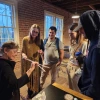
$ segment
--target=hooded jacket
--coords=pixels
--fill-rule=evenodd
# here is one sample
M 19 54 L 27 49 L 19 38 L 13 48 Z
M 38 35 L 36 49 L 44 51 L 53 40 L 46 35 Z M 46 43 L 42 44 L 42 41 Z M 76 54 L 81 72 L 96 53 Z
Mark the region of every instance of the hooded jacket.
M 100 100 L 100 11 L 95 10 L 91 10 L 89 11 L 88 11 L 82 14 L 80 18 L 80 21 L 85 32 L 86 37 L 90 40 L 90 44 L 88 56 L 86 58 L 84 64 L 83 72 L 78 84 L 79 87 L 82 93 L 93 98 L 93 100 Z

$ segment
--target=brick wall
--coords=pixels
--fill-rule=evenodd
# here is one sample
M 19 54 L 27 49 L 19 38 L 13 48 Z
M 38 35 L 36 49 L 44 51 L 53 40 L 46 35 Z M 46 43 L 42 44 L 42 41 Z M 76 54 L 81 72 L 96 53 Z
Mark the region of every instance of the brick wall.
M 28 35 L 29 29 L 31 25 L 35 23 L 39 24 L 39 25 L 41 29 L 41 37 L 43 40 L 44 34 L 44 10 L 50 11 L 50 12 L 58 14 L 64 16 L 64 26 L 63 37 L 63 41 L 64 45 L 69 45 L 69 39 L 67 31 L 68 33 L 68 26 L 72 23 L 71 14 L 66 11 L 54 6 L 40 0 L 18 0 L 18 16 L 19 28 L 19 32 L 20 44 L 20 46 L 22 42 L 22 38 L 27 35 Z M 20 57 L 21 56 L 17 57 L 20 58 Z
M 67 33 L 68 29 L 67 29 L 70 24 L 72 21 L 70 14 L 69 12 L 68 14 L 68 12 L 56 7 L 49 4 L 40 0 L 20 0 L 18 3 L 18 11 L 19 25 L 19 29 L 20 43 L 21 43 L 23 37 L 27 35 L 28 35 L 29 29 L 32 24 L 35 23 L 39 24 L 39 25 L 41 29 L 41 38 L 45 37 L 44 36 L 44 10 L 46 10 L 60 15 L 64 16 L 64 30 L 63 35 L 64 39 L 63 40 L 65 41 L 63 41 L 65 45 L 67 45 L 70 43 L 66 40 L 68 39 L 68 35 Z

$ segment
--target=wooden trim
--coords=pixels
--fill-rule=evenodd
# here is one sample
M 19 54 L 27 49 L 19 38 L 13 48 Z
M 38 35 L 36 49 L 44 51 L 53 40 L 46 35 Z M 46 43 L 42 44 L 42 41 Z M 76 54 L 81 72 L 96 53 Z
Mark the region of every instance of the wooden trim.
M 57 83 L 53 83 L 52 85 L 60 89 L 73 95 L 83 100 L 93 100 L 93 99 L 80 93 L 68 88 L 69 87 L 64 87 Z

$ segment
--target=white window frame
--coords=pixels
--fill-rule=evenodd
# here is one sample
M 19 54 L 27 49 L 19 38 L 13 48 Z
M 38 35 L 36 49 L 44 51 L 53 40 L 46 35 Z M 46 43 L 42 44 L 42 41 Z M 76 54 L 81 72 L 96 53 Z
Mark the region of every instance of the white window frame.
M 44 10 L 44 38 L 46 38 L 46 34 L 47 34 L 45 31 L 45 21 L 46 21 L 45 17 L 46 15 L 53 16 L 53 21 L 54 19 L 53 24 L 55 27 L 56 25 L 56 24 L 55 21 L 56 23 L 55 19 L 58 18 L 62 19 L 63 23 L 62 26 L 62 30 L 60 40 L 63 41 L 63 28 L 64 20 L 64 16 L 59 15 L 55 13 L 54 13 Z
M 10 4 L 14 6 L 14 13 L 13 11 L 14 15 L 15 20 L 14 18 L 15 23 L 14 21 L 14 28 L 15 26 L 14 31 L 14 42 L 19 43 L 17 44 L 21 44 L 19 42 L 19 32 L 18 19 L 18 11 L 17 4 L 17 0 L 0 0 L 0 2 L 7 4 Z

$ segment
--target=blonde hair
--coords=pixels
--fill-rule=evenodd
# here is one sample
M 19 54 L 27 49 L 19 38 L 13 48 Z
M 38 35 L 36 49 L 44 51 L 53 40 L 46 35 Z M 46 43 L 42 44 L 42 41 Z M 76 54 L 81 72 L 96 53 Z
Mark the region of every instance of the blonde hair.
M 32 43 L 35 42 L 39 47 L 40 45 L 40 28 L 38 24 L 33 24 L 30 29 L 29 32 L 30 41 L 28 42 Z M 35 39 L 35 41 L 33 41 L 33 39 L 31 35 L 31 33 L 34 28 L 37 28 L 39 31 L 38 35 Z
M 76 44 L 78 44 L 74 51 L 73 52 L 73 56 L 75 56 L 76 51 L 81 47 L 84 41 L 86 41 L 88 45 L 88 38 L 87 40 L 83 34 L 79 34 L 78 41 L 78 43 Z
M 72 54 L 74 58 L 75 56 L 75 54 L 77 50 L 81 47 L 84 41 L 87 41 L 88 43 L 88 39 L 86 39 L 84 35 L 79 33 L 79 31 L 75 32 L 77 33 L 77 38 L 76 39 L 72 39 L 71 37 L 70 41 L 70 45 L 73 46 L 77 44 L 78 44 L 76 48 L 74 50 Z M 79 25 L 77 23 L 74 23 L 70 26 L 69 30 L 73 32 L 73 30 Z
M 79 39 L 79 35 L 76 31 L 77 36 L 76 39 L 74 39 L 70 38 L 70 45 L 73 46 L 78 43 Z

